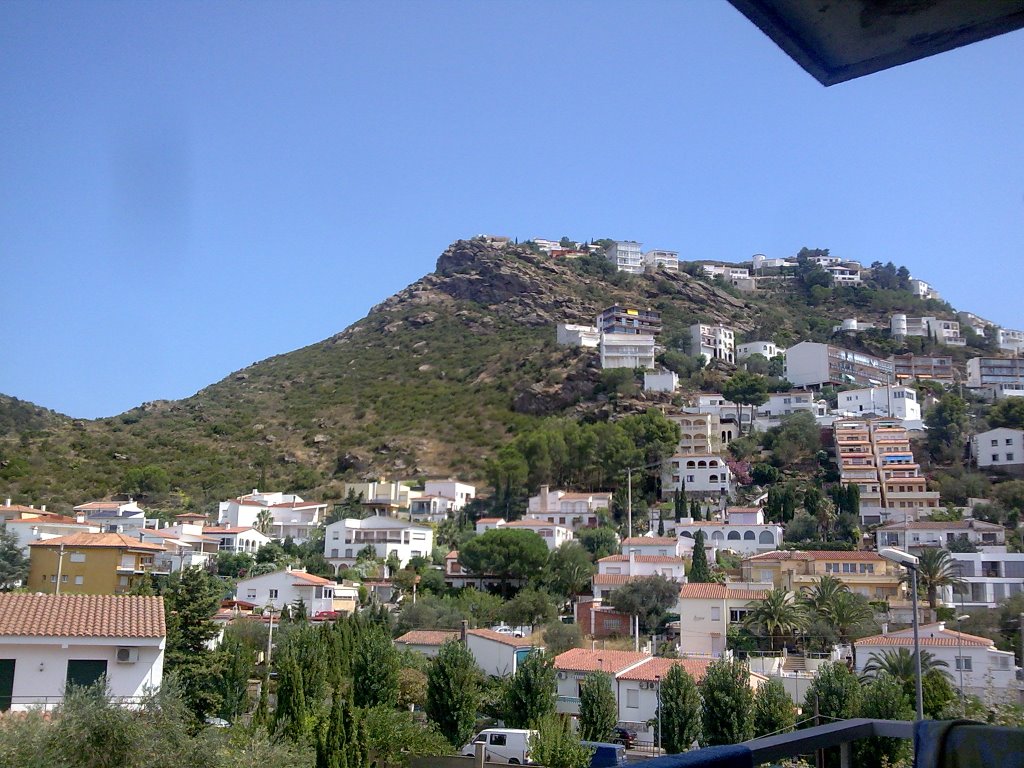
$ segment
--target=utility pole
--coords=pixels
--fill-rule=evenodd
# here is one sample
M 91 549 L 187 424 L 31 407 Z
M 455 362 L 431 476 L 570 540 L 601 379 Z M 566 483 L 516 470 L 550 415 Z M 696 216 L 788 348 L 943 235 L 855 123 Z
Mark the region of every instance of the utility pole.
M 64 543 L 61 543 L 59 548 L 58 559 L 58 565 L 56 579 L 56 585 L 55 594 L 59 596 L 61 587 L 62 568 L 64 553 Z
M 631 478 L 632 468 L 627 468 L 627 538 L 632 537 L 632 487 Z

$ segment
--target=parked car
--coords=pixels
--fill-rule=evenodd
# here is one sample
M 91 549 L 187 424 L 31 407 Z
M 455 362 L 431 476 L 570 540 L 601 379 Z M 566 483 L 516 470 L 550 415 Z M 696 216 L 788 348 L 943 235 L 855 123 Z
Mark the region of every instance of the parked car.
M 490 728 L 482 731 L 468 744 L 463 746 L 459 753 L 465 756 L 475 756 L 475 744 L 481 743 L 485 744 L 485 762 L 492 762 L 524 765 L 530 762 L 530 737 L 536 732 L 525 729 L 497 728 Z
M 513 627 L 504 624 L 500 624 L 492 627 L 491 630 L 498 633 L 516 638 L 521 638 L 525 637 L 531 633 L 530 627 L 521 626 Z
M 594 750 L 591 760 L 590 768 L 619 768 L 626 765 L 626 747 L 621 744 L 600 742 L 584 741 L 581 744 Z
M 632 749 L 637 737 L 637 731 L 621 726 L 615 726 L 612 741 L 613 743 L 622 745 L 626 749 Z

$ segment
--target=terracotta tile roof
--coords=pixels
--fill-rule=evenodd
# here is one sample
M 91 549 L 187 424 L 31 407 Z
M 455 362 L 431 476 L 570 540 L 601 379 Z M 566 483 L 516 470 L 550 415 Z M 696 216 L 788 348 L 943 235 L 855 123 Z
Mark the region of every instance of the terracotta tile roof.
M 509 635 L 502 634 L 486 628 L 468 630 L 468 635 L 478 637 L 496 642 L 513 647 L 533 647 L 534 644 L 525 638 L 515 638 Z
M 523 519 L 505 523 L 505 527 L 539 528 L 560 528 L 564 530 L 570 530 L 567 526 L 559 524 L 550 523 L 545 521 L 531 520 L 521 520 Z
M 484 518 L 479 518 L 476 524 L 494 524 L 500 522 L 504 522 L 503 518 L 497 517 L 488 517 Z
M 908 636 L 889 634 L 872 636 L 855 641 L 856 647 L 867 646 L 900 646 L 913 647 L 914 643 L 912 635 Z M 949 636 L 933 637 L 920 636 L 920 646 L 947 647 L 957 647 L 961 645 L 961 641 L 956 632 L 949 631 Z M 995 644 L 989 639 L 963 634 L 962 645 L 966 647 L 991 647 Z
M 962 530 L 977 529 L 1004 530 L 1003 526 L 978 520 L 961 520 L 944 522 L 930 521 L 905 522 L 901 523 L 890 523 L 880 527 L 876 530 L 913 530 L 917 529 L 924 530 Z M 903 478 L 892 481 L 897 482 Z
M 259 533 L 253 526 L 246 526 L 244 527 L 204 527 L 204 533 L 225 534 L 237 534 L 250 531 L 255 531 Z
M 332 580 L 304 572 L 291 570 L 291 576 L 299 580 L 299 585 L 331 585 L 336 584 Z
M 596 500 L 600 498 L 606 498 L 610 499 L 612 495 L 610 492 L 580 493 L 566 492 L 559 498 L 563 500 L 573 500 L 578 499 L 583 500 L 592 498 Z
M 7 521 L 6 525 L 16 525 L 20 524 L 37 525 L 55 524 L 64 525 L 72 525 L 89 527 L 89 523 L 80 522 L 75 518 L 56 514 L 52 515 L 47 513 L 46 516 L 38 517 L 25 518 Z
M 817 551 L 813 550 L 803 551 L 785 551 L 777 550 L 747 557 L 746 560 L 756 560 L 760 561 L 773 560 L 779 561 L 786 560 L 828 560 L 832 561 L 847 560 L 860 560 L 880 561 L 884 560 L 877 552 L 864 550 L 856 551 L 833 551 L 825 550 Z
M 57 537 L 43 541 L 31 542 L 29 547 L 47 547 L 54 548 L 63 545 L 67 547 L 93 547 L 116 548 L 151 551 L 164 551 L 163 547 L 159 545 L 141 541 L 138 539 L 123 533 L 77 533 L 69 535 Z
M 603 574 L 595 573 L 592 577 L 592 582 L 594 586 L 616 586 L 626 584 L 632 579 L 639 578 L 625 574 Z
M 612 555 L 599 559 L 598 562 L 613 562 L 624 563 L 632 560 L 637 563 L 660 564 L 658 563 L 683 564 L 682 558 L 676 556 L 664 555 L 652 555 L 636 554 L 631 556 L 627 554 L 623 555 Z
M 763 511 L 761 507 L 727 507 L 726 512 L 729 513 L 755 513 Z
M 438 630 L 411 630 L 395 640 L 394 643 L 401 643 L 411 645 L 418 645 L 439 646 L 448 640 L 457 639 L 460 633 L 458 631 Z
M 29 514 L 39 516 L 44 516 L 55 515 L 55 513 L 37 508 L 32 506 L 28 506 L 16 504 L 0 506 L 0 516 L 5 512 L 16 512 L 24 514 Z
M 446 555 L 445 559 L 457 559 L 459 555 L 459 554 L 458 550 L 452 550 Z
M 622 540 L 622 546 L 675 546 L 677 543 L 677 539 L 669 537 L 629 537 Z
M 125 638 L 163 638 L 166 634 L 163 597 L 96 595 L 59 595 L 0 594 L 0 636 L 112 637 Z
M 679 595 L 681 599 L 731 599 L 752 601 L 762 599 L 768 594 L 768 590 L 744 589 L 730 589 L 726 585 L 717 583 L 689 583 L 682 586 Z
M 708 666 L 712 663 L 713 659 L 678 659 L 652 658 L 638 666 L 620 674 L 618 678 L 624 680 L 653 681 L 657 678 L 664 679 L 670 669 L 674 666 L 680 666 L 698 683 L 702 680 L 706 673 Z
M 119 509 L 122 504 L 126 504 L 130 502 L 97 501 L 89 502 L 74 507 L 75 510 Z
M 557 656 L 554 661 L 555 669 L 579 672 L 603 671 L 612 674 L 616 674 L 636 664 L 652 657 L 642 653 L 629 651 L 603 650 L 595 650 L 576 648 L 565 652 Z
M 281 508 L 300 509 L 326 507 L 326 503 L 309 502 L 303 501 L 301 502 L 284 502 L 267 506 L 272 509 Z

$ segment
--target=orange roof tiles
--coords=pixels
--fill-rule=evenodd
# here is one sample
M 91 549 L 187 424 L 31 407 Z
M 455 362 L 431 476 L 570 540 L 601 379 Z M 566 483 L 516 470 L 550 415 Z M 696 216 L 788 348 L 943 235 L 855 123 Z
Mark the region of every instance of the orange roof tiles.
M 397 638 L 394 642 L 412 645 L 416 645 L 439 646 L 448 640 L 457 639 L 460 633 L 458 631 L 438 630 L 412 630 Z
M 746 560 L 756 560 L 760 561 L 773 560 L 864 560 L 880 561 L 884 559 L 877 552 L 865 550 L 853 551 L 810 550 L 806 551 L 786 550 L 777 550 L 747 557 Z
M 768 594 L 768 590 L 742 589 L 730 589 L 726 585 L 717 583 L 689 583 L 682 586 L 679 595 L 681 599 L 733 599 L 750 601 L 763 599 Z
M 622 546 L 675 546 L 677 542 L 676 538 L 666 537 L 629 537 L 622 540 Z
M 336 584 L 332 580 L 304 572 L 292 570 L 291 573 L 292 577 L 297 578 L 304 585 L 331 585 Z
M 506 645 L 514 647 L 530 647 L 533 645 L 528 639 L 522 638 L 517 638 L 488 629 L 483 628 L 468 630 L 468 635 L 490 640 Z
M 626 584 L 632 579 L 637 578 L 626 574 L 601 574 L 597 573 L 592 575 L 592 583 L 596 586 L 614 586 Z
M 163 597 L 96 595 L 54 595 L 0 594 L 0 636 L 155 638 L 166 637 Z
M 56 548 L 62 545 L 66 547 L 92 547 L 117 548 L 152 551 L 164 551 L 163 547 L 159 545 L 145 542 L 122 533 L 76 533 L 70 535 L 57 537 L 43 541 L 31 542 L 29 547 L 43 547 Z
M 632 559 L 635 563 L 641 563 L 656 564 L 661 563 L 682 564 L 683 561 L 681 557 L 666 555 L 655 555 L 637 554 L 633 555 L 623 554 L 621 555 L 611 555 L 599 559 L 598 562 L 628 562 Z
M 616 674 L 636 664 L 652 657 L 642 653 L 629 651 L 603 650 L 595 650 L 576 648 L 567 651 L 557 656 L 554 661 L 555 669 L 582 672 L 603 671 L 612 674 Z
M 713 659 L 670 659 L 657 657 L 651 659 L 618 675 L 620 680 L 653 681 L 657 678 L 664 679 L 673 666 L 681 666 L 696 682 L 700 682 L 706 674 L 708 666 L 712 663 Z

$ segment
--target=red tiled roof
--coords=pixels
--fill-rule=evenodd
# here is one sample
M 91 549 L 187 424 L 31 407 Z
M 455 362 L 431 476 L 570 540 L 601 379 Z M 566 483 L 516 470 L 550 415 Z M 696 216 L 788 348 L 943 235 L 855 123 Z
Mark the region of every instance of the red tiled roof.
M 613 586 L 627 584 L 631 579 L 640 578 L 624 574 L 605 574 L 595 573 L 592 577 L 592 583 L 596 586 Z
M 712 663 L 713 659 L 680 659 L 652 658 L 642 664 L 618 675 L 620 680 L 653 681 L 657 678 L 664 679 L 670 669 L 674 666 L 680 666 L 698 683 L 702 680 L 706 673 L 708 666 Z
M 52 515 L 48 513 L 43 517 L 35 517 L 6 521 L 6 525 L 28 524 L 33 525 L 50 524 L 88 526 L 88 523 L 79 522 L 76 518 L 56 514 Z
M 960 520 L 943 522 L 931 521 L 925 521 L 894 523 L 890 523 L 880 527 L 876 530 L 913 530 L 917 529 L 926 530 L 966 530 L 974 528 L 985 528 L 993 530 L 1004 530 L 1003 526 L 978 520 Z M 905 478 L 896 478 L 891 482 L 899 482 Z
M 246 526 L 244 527 L 204 527 L 204 533 L 225 534 L 237 534 L 250 531 L 260 532 L 251 526 Z
M 451 639 L 457 639 L 460 633 L 458 631 L 438 630 L 411 630 L 395 640 L 394 643 L 401 643 L 411 645 L 418 645 L 439 646 Z
M 788 551 L 780 550 L 762 553 L 745 558 L 749 560 L 779 560 L 865 560 L 880 561 L 884 559 L 876 552 L 864 550 L 856 551 L 832 551 L 828 550 Z
M 557 656 L 554 661 L 555 669 L 579 672 L 603 671 L 612 674 L 616 674 L 620 671 L 651 657 L 643 653 L 628 651 L 604 650 L 595 650 L 576 648 L 567 651 Z
M 487 517 L 485 518 L 479 518 L 477 522 L 479 525 L 480 523 L 487 524 L 493 524 L 499 522 L 503 522 L 503 518 L 497 517 Z
M 45 547 L 54 548 L 62 546 L 69 547 L 90 547 L 119 548 L 152 551 L 165 551 L 162 546 L 146 542 L 122 533 L 87 533 L 83 532 L 30 543 L 29 547 Z
M 336 584 L 332 580 L 304 572 L 291 570 L 291 576 L 298 579 L 301 585 L 331 585 Z
M 980 637 L 964 634 L 962 640 L 956 636 L 956 632 L 949 632 L 953 636 L 931 637 L 921 636 L 919 640 L 921 646 L 946 647 L 957 647 L 961 645 L 972 647 L 990 647 L 994 645 L 993 641 Z M 914 643 L 913 637 L 900 635 L 889 634 L 872 636 L 855 641 L 855 646 L 905 646 L 912 647 Z
M 125 638 L 163 638 L 166 634 L 163 597 L 96 595 L 54 595 L 0 594 L 0 636 L 110 637 Z
M 75 510 L 113 509 L 119 509 L 122 504 L 126 504 L 130 502 L 98 501 L 92 501 L 74 507 Z
M 623 539 L 621 543 L 623 547 L 628 546 L 673 546 L 677 544 L 677 539 L 669 537 L 630 537 Z
M 754 513 L 761 512 L 763 508 L 757 507 L 727 507 L 726 512 L 729 513 Z
M 0 506 L 0 514 L 1 516 L 5 511 L 23 513 L 39 516 L 44 516 L 57 515 L 55 513 L 37 508 L 32 506 L 28 506 L 16 504 Z
M 750 601 L 763 599 L 768 594 L 768 590 L 740 589 L 729 589 L 726 585 L 717 583 L 689 583 L 682 586 L 679 595 L 680 599 L 733 599 Z
M 482 628 L 468 630 L 469 635 L 491 640 L 506 645 L 514 647 L 531 647 L 533 644 L 528 640 L 524 638 L 515 638 L 509 635 L 499 633 L 489 629 Z

